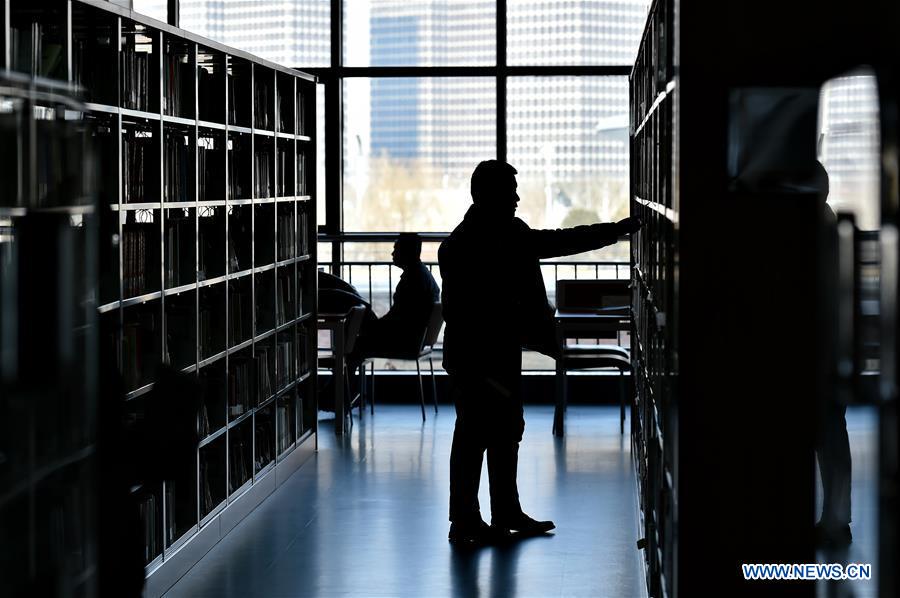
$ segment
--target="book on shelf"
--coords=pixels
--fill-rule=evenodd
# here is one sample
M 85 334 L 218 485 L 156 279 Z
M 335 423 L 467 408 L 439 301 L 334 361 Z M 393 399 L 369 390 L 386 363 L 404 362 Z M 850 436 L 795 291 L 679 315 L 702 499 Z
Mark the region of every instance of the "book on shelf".
M 209 466 L 205 458 L 201 458 L 200 463 L 200 497 L 201 516 L 209 513 L 216 505 L 213 498 L 212 491 L 212 484 L 210 480 L 210 475 Z
M 304 196 L 308 194 L 307 179 L 307 156 L 306 152 L 302 151 L 298 152 L 297 161 L 297 176 L 296 183 L 298 195 Z
M 255 364 L 253 360 L 243 357 L 236 357 L 231 361 L 229 374 L 228 389 L 228 412 L 231 419 L 239 417 L 250 409 L 250 399 L 254 385 L 253 379 Z
M 250 254 L 250 243 L 253 236 L 252 221 L 252 207 L 234 207 L 229 220 L 229 269 L 231 273 L 247 270 L 251 267 Z
M 177 538 L 176 536 L 177 532 L 175 513 L 176 512 L 175 501 L 175 494 L 176 490 L 174 481 L 167 480 L 165 490 L 165 510 L 166 514 L 165 531 L 167 545 L 171 545 Z
M 302 92 L 297 94 L 297 106 L 296 104 L 297 115 L 296 119 L 297 123 L 297 134 L 301 135 L 305 135 L 307 130 L 306 125 L 306 103 L 304 100 L 304 95 Z
M 138 312 L 136 321 L 124 322 L 122 330 L 123 349 L 122 360 L 122 374 L 128 389 L 135 389 L 142 385 L 150 367 L 160 358 L 156 352 L 159 340 L 157 335 L 159 335 L 158 317 L 152 312 L 142 310 Z
M 269 85 L 258 81 L 255 87 L 254 105 L 255 113 L 255 126 L 260 129 L 269 130 L 272 124 L 270 120 L 270 92 Z
M 213 333 L 213 329 L 215 321 L 213 309 L 207 306 L 201 306 L 198 316 L 198 333 L 199 353 L 202 359 L 213 354 L 217 348 L 214 341 Z
M 122 139 L 123 158 L 122 162 L 123 198 L 124 203 L 138 203 L 158 201 L 158 198 L 149 197 L 147 182 L 149 174 L 147 163 L 154 160 L 154 153 L 152 149 L 152 133 L 145 131 L 128 130 L 124 133 Z
M 286 184 L 286 175 L 288 163 L 288 149 L 287 151 L 280 142 L 276 150 L 277 173 L 276 182 L 276 191 L 278 196 L 282 197 L 289 194 Z
M 210 435 L 211 431 L 209 417 L 208 408 L 205 400 L 200 402 L 199 407 L 198 429 L 199 433 L 199 438 L 204 438 Z
M 250 199 L 251 186 L 247 171 L 245 160 L 249 153 L 249 143 L 245 146 L 240 135 L 229 139 L 228 145 L 229 149 L 228 163 L 229 199 L 236 200 Z
M 272 183 L 272 163 L 270 151 L 264 150 L 257 150 L 255 154 L 255 195 L 259 198 L 268 198 L 273 196 Z
M 203 144 L 198 145 L 198 192 L 200 201 L 216 201 L 225 199 L 224 195 L 225 187 L 225 172 L 224 153 L 220 147 L 215 147 L 215 143 L 219 140 L 214 140 L 211 147 Z
M 158 531 L 158 523 L 159 519 L 157 501 L 155 496 L 151 494 L 147 494 L 141 498 L 138 504 L 140 520 L 141 519 L 144 544 L 144 550 L 143 555 L 145 563 L 151 562 L 155 557 L 161 553 L 160 542 Z
M 198 259 L 199 267 L 198 277 L 200 281 L 218 276 L 224 273 L 224 256 L 225 252 L 224 243 L 225 212 L 223 208 L 218 208 L 216 212 L 211 215 L 203 215 L 198 219 L 199 237 L 200 241 L 198 245 L 199 253 Z M 201 208 L 201 214 L 205 213 L 206 208 Z
M 298 227 L 299 246 L 298 250 L 301 257 L 309 254 L 309 245 L 308 212 L 304 207 L 300 207 L 298 215 Z
M 150 284 L 154 271 L 151 266 L 153 257 L 151 247 L 159 247 L 153 241 L 154 237 L 158 232 L 153 223 L 129 221 L 122 225 L 123 292 L 126 298 L 140 295 L 150 292 Z M 129 220 L 134 217 L 133 212 L 129 212 L 128 216 Z
M 245 440 L 244 435 L 240 430 L 236 430 L 229 455 L 231 492 L 235 491 L 250 479 L 251 474 L 250 469 L 250 465 L 246 458 L 247 451 L 250 447 L 249 442 Z
M 290 425 L 290 409 L 289 405 L 283 404 L 279 404 L 277 408 L 277 419 L 278 441 L 279 453 L 285 452 L 293 441 L 292 432 Z
M 174 202 L 193 201 L 194 197 L 193 190 L 190 184 L 190 171 L 192 160 L 190 149 L 190 142 L 186 133 L 175 130 L 168 130 L 165 139 L 164 156 L 165 160 L 164 171 L 164 196 L 166 202 Z
M 271 370 L 270 365 L 269 348 L 265 346 L 257 346 L 255 354 L 257 381 L 257 404 L 261 403 L 269 398 L 273 393 L 273 386 L 270 374 Z
M 294 311 L 294 290 L 292 278 L 289 273 L 280 273 L 276 281 L 276 312 L 280 325 L 292 319 Z
M 293 380 L 294 352 L 294 343 L 290 340 L 279 340 L 276 346 L 276 378 L 277 388 L 281 389 L 287 386 Z
M 249 337 L 249 330 L 246 330 L 244 324 L 246 311 L 250 305 L 250 298 L 238 288 L 231 286 L 229 296 L 229 334 L 233 344 L 237 344 Z
M 131 35 L 124 38 L 120 54 L 120 61 L 122 76 L 121 82 L 122 86 L 121 97 L 125 108 L 143 111 L 150 111 L 150 59 L 153 54 L 143 49 L 151 46 L 147 43 L 139 50 L 135 39 L 136 35 Z
M 168 114 L 181 117 L 183 106 L 187 106 L 193 97 L 184 86 L 189 83 L 192 72 L 188 55 L 174 52 L 171 46 L 165 57 L 163 110 Z M 187 96 L 188 102 L 183 102 L 182 95 Z
M 309 337 L 305 328 L 301 326 L 299 328 L 297 348 L 297 376 L 300 377 L 310 372 L 309 353 Z
M 170 288 L 194 282 L 194 217 L 182 214 L 167 216 L 165 228 L 166 232 L 166 258 L 165 263 L 166 287 Z
M 293 214 L 279 214 L 277 235 L 278 255 L 280 260 L 290 259 L 294 254 L 294 249 L 296 246 L 296 238 Z
M 273 440 L 272 419 L 270 415 L 269 417 L 261 417 L 256 420 L 256 459 L 255 466 L 257 471 L 260 470 L 273 460 L 274 455 L 273 446 Z

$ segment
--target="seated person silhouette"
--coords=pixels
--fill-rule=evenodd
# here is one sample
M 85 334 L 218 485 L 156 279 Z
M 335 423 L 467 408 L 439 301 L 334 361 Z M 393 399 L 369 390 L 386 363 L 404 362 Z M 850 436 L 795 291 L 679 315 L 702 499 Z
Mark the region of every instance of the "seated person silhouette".
M 391 357 L 419 351 L 434 303 L 440 301 L 440 290 L 431 273 L 421 260 L 421 238 L 416 233 L 401 233 L 395 243 L 392 255 L 393 264 L 403 271 L 394 293 L 392 306 L 385 315 L 364 325 L 358 343 L 358 349 L 353 352 L 360 357 Z
M 443 282 L 442 301 L 445 324 L 444 361 L 457 414 L 450 458 L 450 541 L 459 544 L 483 544 L 508 537 L 514 532 L 521 536 L 545 533 L 556 527 L 552 521 L 536 521 L 522 511 L 517 488 L 518 451 L 525 426 L 521 387 L 522 348 L 534 348 L 552 356 L 558 354 L 552 308 L 549 304 L 540 267 L 540 259 L 574 254 L 614 244 L 622 236 L 635 232 L 641 226 L 638 219 L 553 230 L 535 230 L 515 216 L 518 202 L 516 169 L 503 161 L 493 160 L 481 162 L 471 176 L 472 203 L 464 218 L 440 246 L 439 261 Z M 489 527 L 481 517 L 478 494 L 484 454 L 487 454 L 492 522 Z

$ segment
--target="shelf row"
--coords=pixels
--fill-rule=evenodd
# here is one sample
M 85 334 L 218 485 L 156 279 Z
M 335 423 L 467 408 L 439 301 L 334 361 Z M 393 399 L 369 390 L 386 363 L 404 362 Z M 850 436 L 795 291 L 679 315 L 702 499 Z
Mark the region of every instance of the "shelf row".
M 314 146 L 290 139 L 265 135 L 150 121 L 130 118 L 121 121 L 110 115 L 90 114 L 87 119 L 100 155 L 99 191 L 102 204 L 128 204 L 265 199 L 303 197 L 310 196 Z
M 654 0 L 649 10 L 648 18 L 630 78 L 630 117 L 633 131 L 637 129 L 639 125 L 652 110 L 653 105 L 660 95 L 665 93 L 673 78 L 674 72 L 674 21 L 673 17 L 674 11 L 673 0 Z
M 127 391 L 131 392 L 146 386 L 155 380 L 155 365 L 165 361 L 180 370 L 199 364 L 205 365 L 246 348 L 249 343 L 257 346 L 288 341 L 291 332 L 298 326 L 306 328 L 314 301 L 309 286 L 303 284 L 308 274 L 297 276 L 289 271 L 279 275 L 274 271 L 168 296 L 108 310 L 100 314 L 101 333 L 106 342 L 112 343 L 113 354 L 122 353 L 122 371 Z M 304 364 L 309 358 L 305 351 L 296 355 Z
M 221 205 L 156 209 L 125 210 L 101 214 L 101 248 L 100 263 L 101 281 L 100 304 L 105 305 L 121 300 L 126 301 L 166 291 L 172 291 L 197 284 L 205 286 L 270 270 L 282 270 L 310 260 L 310 211 L 313 206 L 308 202 L 283 202 L 254 205 Z
M 134 491 L 143 530 L 144 564 L 150 564 L 160 557 L 164 549 L 171 549 L 181 543 L 182 539 L 204 525 L 229 502 L 236 499 L 253 483 L 269 473 L 277 461 L 286 455 L 314 429 L 315 405 L 313 387 L 308 378 L 278 393 L 264 403 L 253 406 L 203 439 L 195 457 L 185 459 L 186 466 L 161 483 L 139 485 Z M 225 412 L 230 396 L 222 393 L 222 387 L 234 383 L 235 375 L 226 371 L 212 372 L 201 374 L 201 398 L 197 412 L 184 415 L 195 419 L 200 433 L 209 425 L 211 415 L 220 418 L 231 416 Z M 151 398 L 144 404 L 140 401 L 130 403 L 132 413 L 139 414 L 146 410 Z
M 312 138 L 307 134 L 297 134 L 256 127 L 246 127 L 237 125 L 191 118 L 180 117 L 140 110 L 136 110 L 92 102 L 86 102 L 85 107 L 87 111 L 94 113 L 100 113 L 112 115 L 122 115 L 123 119 L 133 119 L 198 127 L 202 129 L 210 129 L 247 134 L 255 134 L 268 137 L 276 137 L 282 139 L 295 140 L 303 142 L 311 142 Z
M 177 33 L 120 15 L 114 10 L 77 1 L 71 3 L 70 15 L 66 3 L 43 0 L 34 1 L 12 0 L 8 3 L 8 18 L 3 31 L 9 40 L 8 64 L 1 65 L 12 71 L 59 80 L 69 80 L 83 88 L 86 100 L 98 105 L 180 118 L 268 130 L 273 132 L 309 136 L 307 112 L 313 83 L 290 73 L 191 39 Z

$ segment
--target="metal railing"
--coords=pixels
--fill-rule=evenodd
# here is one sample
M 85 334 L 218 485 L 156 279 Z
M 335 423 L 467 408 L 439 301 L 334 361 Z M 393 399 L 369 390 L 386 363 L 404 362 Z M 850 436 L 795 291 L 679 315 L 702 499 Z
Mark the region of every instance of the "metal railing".
M 330 273 L 336 274 L 356 288 L 359 292 L 372 306 L 376 314 L 382 317 L 392 306 L 393 291 L 402 271 L 387 260 L 354 260 L 338 262 L 339 272 L 333 272 L 334 262 L 321 262 L 319 267 Z M 555 260 L 540 262 L 549 300 L 555 304 L 556 281 L 562 279 L 626 279 L 630 277 L 630 263 L 625 261 L 596 261 Z M 522 367 L 527 370 L 553 370 L 553 364 L 550 358 L 526 353 Z M 438 263 L 434 261 L 423 261 L 434 276 L 440 287 L 442 283 Z M 378 369 L 405 369 L 413 366 L 408 364 L 395 364 L 386 362 L 378 364 Z M 442 347 L 443 331 L 435 348 L 439 351 Z

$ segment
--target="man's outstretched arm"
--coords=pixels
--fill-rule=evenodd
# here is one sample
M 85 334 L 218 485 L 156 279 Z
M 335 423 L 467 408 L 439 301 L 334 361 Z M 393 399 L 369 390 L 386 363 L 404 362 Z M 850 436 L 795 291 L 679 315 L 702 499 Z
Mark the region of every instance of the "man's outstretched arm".
M 589 225 L 584 225 L 563 229 L 528 229 L 526 233 L 527 245 L 535 251 L 537 257 L 541 259 L 571 255 L 604 247 L 616 243 L 620 237 L 631 234 L 640 228 L 642 222 L 637 218 L 627 218 L 615 223 L 600 223 Z

